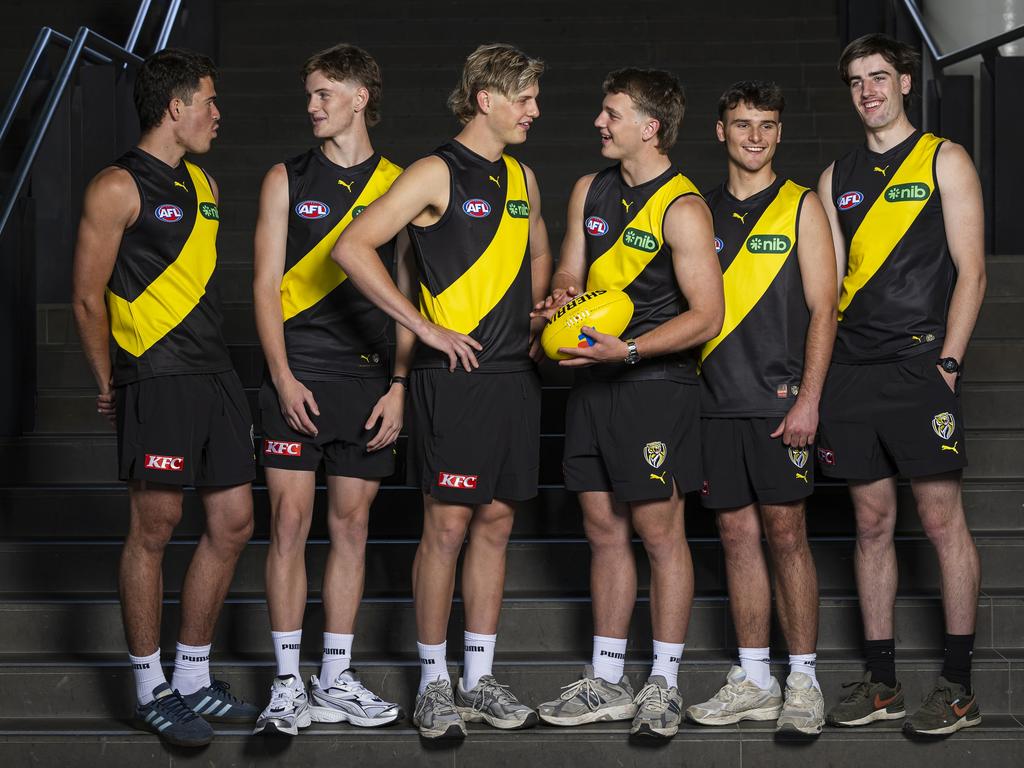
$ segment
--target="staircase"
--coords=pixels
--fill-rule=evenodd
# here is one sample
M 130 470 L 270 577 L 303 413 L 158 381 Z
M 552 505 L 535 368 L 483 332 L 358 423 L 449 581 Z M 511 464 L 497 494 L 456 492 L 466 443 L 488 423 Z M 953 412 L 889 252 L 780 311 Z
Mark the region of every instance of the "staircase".
M 35 432 L 0 444 L 0 762 L 5 765 L 252 764 L 277 761 L 318 766 L 351 759 L 361 764 L 600 764 L 773 766 L 809 759 L 810 764 L 948 765 L 971 759 L 986 767 L 1024 765 L 1024 364 L 1024 257 L 989 258 L 989 294 L 968 355 L 963 394 L 971 464 L 965 475 L 965 502 L 983 565 L 974 678 L 984 724 L 939 743 L 909 742 L 892 723 L 847 731 L 828 730 L 815 743 L 778 742 L 765 723 L 710 729 L 686 725 L 670 744 L 654 746 L 629 743 L 624 724 L 505 733 L 474 725 L 461 747 L 422 746 L 408 721 L 377 732 L 316 725 L 288 743 L 250 738 L 245 728 L 219 727 L 217 741 L 198 753 L 169 749 L 127 726 L 133 693 L 117 603 L 117 558 L 127 519 L 127 495 L 115 479 L 114 435 L 93 408 L 94 387 L 80 352 L 67 304 L 40 305 L 37 316 L 39 389 Z M 437 0 L 429 5 L 408 0 L 371 4 L 306 2 L 300 13 L 268 0 L 219 2 L 222 135 L 203 162 L 222 187 L 220 258 L 225 272 L 226 336 L 253 406 L 263 364 L 251 318 L 251 245 L 259 184 L 269 165 L 310 146 L 298 70 L 307 54 L 343 40 L 359 43 L 379 59 L 384 73 L 383 123 L 372 132 L 376 148 L 405 165 L 456 132 L 443 104 L 466 55 L 479 41 L 507 40 L 548 61 L 540 96 L 542 115 L 517 155 L 537 171 L 552 241 L 560 242 L 568 193 L 576 176 L 604 166 L 592 128 L 606 71 L 627 64 L 673 69 L 687 88 L 687 115 L 674 157 L 702 189 L 724 177 L 724 154 L 712 137 L 718 96 L 734 79 L 775 78 L 789 97 L 778 169 L 811 186 L 823 167 L 861 137 L 835 66 L 839 50 L 833 4 L 802 0 L 778 0 L 770 6 L 747 0 L 695 9 L 689 3 L 523 0 L 513 6 Z M 570 380 L 551 365 L 544 368 L 541 494 L 518 514 L 510 554 L 495 673 L 531 705 L 552 698 L 589 660 L 591 630 L 587 548 L 575 499 L 561 487 L 560 466 L 564 406 Z M 418 670 L 409 579 L 421 522 L 419 493 L 402 485 L 402 469 L 382 488 L 372 512 L 366 586 L 353 654 L 367 685 L 411 711 Z M 852 573 L 853 525 L 846 488 L 825 482 L 810 502 L 808 524 L 822 592 L 818 671 L 829 704 L 861 673 L 859 612 Z M 243 697 L 263 705 L 274 670 L 262 584 L 269 518 L 266 487 L 256 483 L 256 532 L 238 567 L 214 644 L 213 671 Z M 900 676 L 913 708 L 941 669 L 942 624 L 936 559 L 913 510 L 909 487 L 901 486 L 897 544 L 901 570 L 896 625 Z M 687 513 L 697 592 L 680 681 L 685 704 L 704 699 L 720 686 L 736 648 L 728 612 L 723 561 L 712 518 L 690 498 Z M 174 645 L 180 584 L 204 518 L 195 493 L 186 493 L 185 516 L 165 559 L 165 659 Z M 306 561 L 311 578 L 303 650 L 306 674 L 318 671 L 322 622 L 319 580 L 327 550 L 321 487 Z M 634 681 L 646 676 L 651 639 L 644 570 L 626 670 Z M 456 602 L 449 637 L 462 637 L 462 605 Z M 775 659 L 785 661 L 785 644 L 776 628 L 772 642 Z

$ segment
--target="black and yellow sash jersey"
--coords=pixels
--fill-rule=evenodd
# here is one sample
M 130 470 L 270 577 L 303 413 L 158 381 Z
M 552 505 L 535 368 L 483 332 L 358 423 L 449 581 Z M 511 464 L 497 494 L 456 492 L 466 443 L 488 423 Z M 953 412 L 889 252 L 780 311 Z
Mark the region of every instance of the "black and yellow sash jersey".
M 583 206 L 587 269 L 586 290 L 623 290 L 634 303 L 634 313 L 621 338 L 634 338 L 686 311 L 687 304 L 679 288 L 673 265 L 671 247 L 664 242 L 663 221 L 669 206 L 680 197 L 700 194 L 696 187 L 674 166 L 649 181 L 631 188 L 624 180 L 618 164 L 596 173 Z M 585 369 L 584 378 L 624 380 L 666 378 L 695 384 L 695 361 L 690 352 L 642 360 L 635 366 L 607 365 Z
M 426 318 L 443 327 L 471 336 L 484 347 L 476 355 L 482 372 L 503 372 L 529 370 L 533 364 L 529 357 L 529 314 L 532 308 L 532 282 L 529 253 L 529 200 L 524 169 L 517 160 L 505 154 L 494 163 L 452 140 L 433 152 L 444 160 L 450 170 L 450 203 L 438 222 L 428 227 L 408 227 L 420 275 L 420 310 Z M 415 368 L 449 367 L 448 358 L 422 344 L 417 346 Z
M 725 314 L 722 331 L 704 345 L 701 351 L 701 416 L 743 418 L 785 414 L 795 401 L 802 375 L 805 340 L 809 318 L 797 256 L 800 209 L 808 189 L 778 177 L 770 186 L 741 202 L 728 192 L 725 183 L 705 195 L 714 215 L 715 243 L 723 273 Z
M 915 131 L 910 137 L 881 155 L 861 146 L 835 162 L 832 177 L 833 200 L 846 244 L 848 263 L 839 301 L 839 324 L 832 360 L 844 363 L 876 363 L 907 358 L 941 347 L 945 332 L 947 312 L 956 278 L 946 239 L 940 197 L 935 174 L 936 155 L 943 140 L 931 134 Z
M 387 358 L 389 318 L 354 287 L 343 270 L 330 257 L 330 252 L 342 231 L 365 208 L 388 190 L 402 169 L 376 153 L 360 164 L 347 168 L 333 164 L 318 147 L 285 161 L 289 191 L 289 212 L 285 267 L 281 285 L 281 298 L 287 356 L 290 369 L 299 379 L 326 380 L 349 376 L 386 376 L 389 370 Z M 394 270 L 394 239 L 377 250 L 389 273 Z
M 136 183 L 141 201 L 138 218 L 123 234 L 106 293 L 111 330 L 116 346 L 113 364 L 114 386 L 162 375 L 224 372 L 232 366 L 222 334 L 222 317 L 215 276 L 217 262 L 216 239 L 220 214 L 209 181 L 201 168 L 183 159 L 175 169 L 138 148 L 133 148 L 112 164 L 129 172 Z

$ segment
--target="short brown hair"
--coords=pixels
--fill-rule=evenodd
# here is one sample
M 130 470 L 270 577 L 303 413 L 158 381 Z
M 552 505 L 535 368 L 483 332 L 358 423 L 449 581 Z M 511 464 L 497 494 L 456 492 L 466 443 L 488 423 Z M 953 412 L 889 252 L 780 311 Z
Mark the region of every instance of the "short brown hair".
M 718 108 L 719 119 L 723 120 L 726 111 L 736 108 L 740 103 L 744 103 L 758 110 L 765 111 L 778 111 L 780 119 L 786 103 L 781 89 L 775 82 L 759 80 L 746 80 L 734 83 L 727 89 L 719 99 Z
M 913 46 L 881 33 L 870 33 L 853 41 L 843 50 L 838 63 L 838 68 L 841 79 L 848 87 L 850 83 L 849 66 L 854 60 L 877 54 L 881 55 L 896 71 L 900 75 L 909 75 L 911 79 L 911 91 L 903 97 L 904 107 L 908 106 L 912 96 L 917 94 L 917 73 L 921 60 L 920 54 Z
M 636 108 L 646 115 L 659 121 L 658 137 L 658 150 L 666 155 L 676 142 L 685 111 L 685 95 L 677 78 L 667 71 L 654 69 L 625 68 L 609 73 L 603 84 L 604 94 L 624 93 L 630 96 Z
M 200 79 L 209 77 L 215 82 L 217 78 L 217 71 L 211 59 L 204 55 L 184 49 L 167 48 L 153 54 L 146 59 L 136 75 L 133 96 L 142 134 L 161 124 L 171 99 L 177 98 L 191 107 L 193 97 L 200 88 Z
M 467 57 L 459 84 L 448 97 L 447 105 L 463 125 L 467 123 L 477 114 L 476 96 L 482 90 L 495 90 L 510 99 L 538 81 L 546 66 L 542 60 L 531 58 L 512 45 L 501 43 L 482 44 Z
M 380 67 L 373 57 L 364 50 L 351 44 L 342 43 L 319 52 L 310 57 L 304 64 L 301 71 L 301 77 L 303 81 L 315 71 L 319 71 L 332 80 L 339 82 L 352 81 L 368 90 L 368 99 L 365 111 L 365 121 L 368 126 L 375 126 L 380 121 L 380 104 L 382 93 L 382 80 Z

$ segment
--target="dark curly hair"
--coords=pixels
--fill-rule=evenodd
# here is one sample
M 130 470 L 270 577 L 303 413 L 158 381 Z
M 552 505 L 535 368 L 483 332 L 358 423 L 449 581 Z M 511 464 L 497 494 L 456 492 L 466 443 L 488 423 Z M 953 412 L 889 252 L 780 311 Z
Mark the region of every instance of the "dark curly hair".
M 777 111 L 781 117 L 786 102 L 781 89 L 776 83 L 771 81 L 755 80 L 744 80 L 732 84 L 721 96 L 718 103 L 718 114 L 720 120 L 724 120 L 725 112 L 734 108 L 742 102 L 760 111 Z

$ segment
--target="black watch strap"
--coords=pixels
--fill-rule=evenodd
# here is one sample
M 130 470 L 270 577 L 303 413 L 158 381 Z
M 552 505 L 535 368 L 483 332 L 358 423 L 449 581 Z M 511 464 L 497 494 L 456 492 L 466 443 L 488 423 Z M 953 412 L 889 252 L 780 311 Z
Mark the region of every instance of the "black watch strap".
M 394 385 L 395 383 L 399 383 L 408 392 L 409 385 L 407 376 L 402 376 L 394 375 L 390 381 L 390 385 Z
M 937 364 L 947 373 L 955 373 L 959 374 L 961 371 L 961 367 L 959 361 L 953 357 L 943 357 L 939 359 Z

